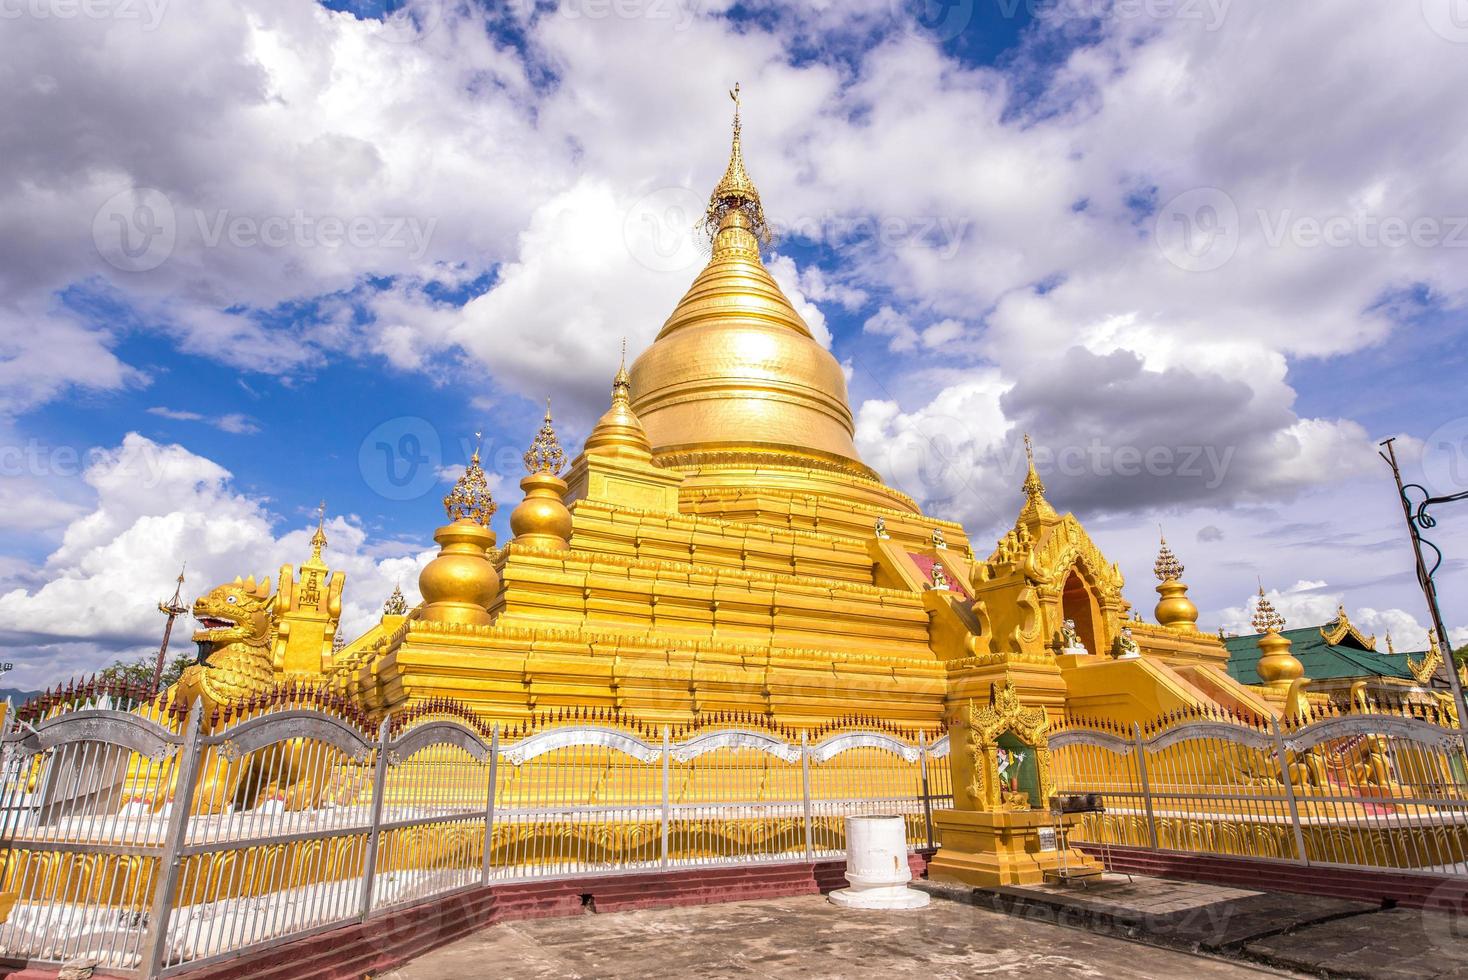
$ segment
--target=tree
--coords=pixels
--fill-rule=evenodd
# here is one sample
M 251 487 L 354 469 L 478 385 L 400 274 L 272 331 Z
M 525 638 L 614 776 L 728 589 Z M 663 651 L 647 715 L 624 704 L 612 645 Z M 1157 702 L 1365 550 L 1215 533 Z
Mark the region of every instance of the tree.
M 146 657 L 133 662 L 117 661 L 110 665 L 99 673 L 99 678 L 113 683 L 130 684 L 146 689 L 151 687 L 157 657 Z M 178 681 L 185 669 L 196 662 L 192 654 L 179 654 L 170 663 L 166 664 L 161 677 L 161 687 L 166 688 Z

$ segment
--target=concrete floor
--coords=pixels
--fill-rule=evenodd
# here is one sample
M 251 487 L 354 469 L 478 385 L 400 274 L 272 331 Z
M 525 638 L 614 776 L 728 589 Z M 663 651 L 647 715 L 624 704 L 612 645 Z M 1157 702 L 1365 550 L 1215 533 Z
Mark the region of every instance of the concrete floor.
M 441 980 L 484 977 L 546 978 L 751 977 L 814 980 L 862 976 L 944 978 L 999 976 L 1103 978 L 1184 978 L 1188 980 L 1299 975 L 1152 947 L 1108 936 L 1008 916 L 957 902 L 935 899 L 927 909 L 903 913 L 852 912 L 836 909 L 822 895 L 795 898 L 497 924 L 382 975 L 378 980 Z

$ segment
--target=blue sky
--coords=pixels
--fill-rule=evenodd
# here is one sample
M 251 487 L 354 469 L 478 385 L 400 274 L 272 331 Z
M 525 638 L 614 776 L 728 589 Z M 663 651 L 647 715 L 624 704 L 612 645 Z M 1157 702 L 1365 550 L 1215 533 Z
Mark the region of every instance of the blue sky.
M 506 537 L 523 452 L 549 396 L 569 451 L 603 407 L 622 336 L 638 354 L 702 261 L 690 228 L 727 155 L 729 86 L 744 84 L 746 160 L 781 236 L 765 259 L 847 371 L 863 456 L 932 512 L 963 521 L 983 551 L 1018 509 L 1021 433 L 1035 435 L 1052 499 L 1080 515 L 1128 575 L 1131 601 L 1148 612 L 1158 523 L 1185 563 L 1207 627 L 1241 627 L 1260 579 L 1296 623 L 1327 619 L 1338 601 L 1403 647 L 1422 647 L 1423 611 L 1377 440 L 1394 434 L 1410 469 L 1446 492 L 1468 484 L 1468 426 L 1460 394 L 1468 284 L 1464 108 L 1468 40 L 1435 4 L 1348 3 L 1351 15 L 1264 3 L 971 0 L 809 4 L 569 0 L 484 7 L 446 0 L 371 5 L 205 0 L 187 11 L 157 0 L 131 16 L 21 18 L 0 40 L 10 93 L 0 119 L 15 151 L 0 166 L 0 428 L 8 453 L 0 505 L 0 630 L 21 687 L 146 651 L 161 625 L 152 607 L 187 558 L 197 587 L 301 558 L 318 500 L 327 500 L 334 559 L 348 570 L 348 630 L 363 628 L 396 582 L 412 594 L 448 484 L 481 430 Z M 1449 554 L 1468 555 L 1468 520 L 1441 511 Z M 1151 450 L 1164 464 L 1121 474 L 1117 462 Z M 1446 599 L 1468 587 L 1458 558 L 1442 579 Z

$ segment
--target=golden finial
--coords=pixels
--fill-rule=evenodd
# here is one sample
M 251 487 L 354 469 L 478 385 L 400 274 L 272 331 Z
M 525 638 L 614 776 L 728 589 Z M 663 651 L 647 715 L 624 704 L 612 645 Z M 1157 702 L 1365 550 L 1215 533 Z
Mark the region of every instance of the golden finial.
M 1032 499 L 1041 496 L 1045 493 L 1045 487 L 1039 476 L 1035 467 L 1032 440 L 1027 432 L 1023 437 L 1028 467 L 1026 479 L 1022 487 L 1025 494 Z
M 614 404 L 619 403 L 625 404 L 630 403 L 630 377 L 626 369 L 626 338 L 622 337 L 621 360 L 618 371 L 613 381 L 612 390 L 612 400 Z
M 1021 513 L 1021 517 L 1051 517 L 1055 515 L 1054 509 L 1044 497 L 1046 489 L 1037 472 L 1034 461 L 1033 445 L 1029 434 L 1023 436 L 1028 466 L 1027 473 L 1022 489 L 1027 498 L 1027 503 Z
M 312 551 L 310 563 L 322 563 L 322 550 L 327 547 L 327 540 L 324 530 L 324 518 L 326 503 L 323 499 L 318 506 L 318 526 L 310 541 Z
M 731 154 L 725 174 L 712 193 L 705 217 L 705 226 L 711 238 L 716 237 L 725 218 L 732 212 L 741 212 L 747 220 L 747 228 L 761 243 L 770 244 L 772 236 L 766 223 L 757 189 L 746 171 L 742 157 L 741 90 L 738 83 L 729 94 L 735 105 Z
M 398 616 L 405 615 L 407 611 L 407 605 L 405 597 L 401 590 L 400 583 L 396 583 L 392 593 L 382 606 L 384 615 Z
M 522 458 L 528 473 L 547 473 L 553 476 L 558 475 L 565 464 L 565 454 L 559 443 L 553 428 L 549 397 L 547 400 L 543 424 L 533 442 Z
M 1286 624 L 1285 618 L 1277 612 L 1266 596 L 1261 582 L 1259 588 L 1256 606 L 1252 619 L 1252 624 L 1257 633 L 1278 633 Z
M 1387 632 L 1385 638 L 1389 654 L 1395 654 L 1395 651 L 1392 637 L 1390 632 Z
M 481 465 L 479 444 L 482 439 L 482 433 L 476 432 L 476 447 L 465 470 L 443 501 L 449 522 L 465 520 L 487 527 L 497 508 L 487 484 L 487 480 Z
M 1154 564 L 1154 572 L 1159 581 L 1163 582 L 1172 581 L 1180 581 L 1184 571 L 1184 567 L 1177 558 L 1166 543 L 1165 536 L 1160 534 L 1160 546 L 1157 558 Z

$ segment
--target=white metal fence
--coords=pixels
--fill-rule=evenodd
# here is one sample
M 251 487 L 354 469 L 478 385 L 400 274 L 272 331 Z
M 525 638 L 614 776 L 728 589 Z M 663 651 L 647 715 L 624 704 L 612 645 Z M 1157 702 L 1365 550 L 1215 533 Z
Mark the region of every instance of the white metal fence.
M 275 710 L 206 735 L 196 708 L 176 731 L 130 712 L 73 710 L 31 726 L 17 722 L 0 736 L 0 888 L 18 899 L 0 933 L 0 959 L 57 962 L 88 955 L 109 970 L 164 977 L 475 886 L 565 877 L 837 858 L 845 852 L 843 817 L 860 813 L 903 814 L 911 847 L 933 846 L 931 811 L 950 804 L 946 738 L 912 743 L 879 731 L 843 731 L 811 744 L 743 728 L 711 728 L 676 742 L 667 729 L 651 741 L 612 725 L 563 724 L 502 745 L 497 728 L 488 739 L 456 720 L 423 720 L 395 735 L 385 720 L 373 738 L 339 716 L 316 710 Z
M 1468 779 L 1462 731 L 1406 714 L 1362 714 L 1326 718 L 1297 725 L 1217 719 L 1186 719 L 1147 728 L 1075 727 L 1050 736 L 1056 788 L 1060 792 L 1100 794 L 1106 812 L 1086 816 L 1074 839 L 1171 851 L 1279 859 L 1304 864 L 1366 869 L 1393 869 L 1440 875 L 1468 875 Z

